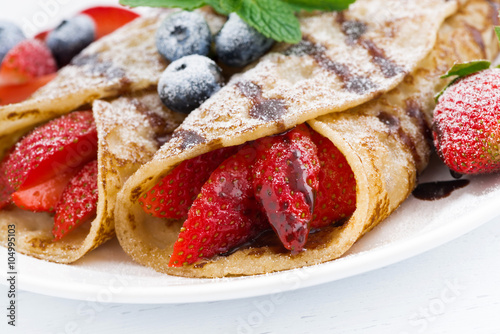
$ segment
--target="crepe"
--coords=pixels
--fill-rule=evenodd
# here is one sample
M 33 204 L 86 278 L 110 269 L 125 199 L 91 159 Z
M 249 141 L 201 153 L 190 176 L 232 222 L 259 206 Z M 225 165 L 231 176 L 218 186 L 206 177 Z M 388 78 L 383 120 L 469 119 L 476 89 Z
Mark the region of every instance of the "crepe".
M 109 35 L 104 37 L 93 43 L 73 59 L 71 63 L 60 70 L 56 78 L 33 94 L 30 98 L 20 103 L 0 107 L 0 156 L 24 134 L 35 125 L 49 120 L 86 105 L 90 105 L 95 99 L 113 97 L 130 92 L 136 92 L 156 86 L 162 73 L 168 64 L 158 53 L 155 42 L 155 33 L 162 20 L 171 13 L 171 10 L 153 10 L 147 15 L 140 17 Z M 206 19 L 212 32 L 218 31 L 224 22 L 224 18 L 207 9 L 198 10 Z
M 479 0 L 458 3 L 452 1 L 400 1 L 359 0 L 343 13 L 323 13 L 302 17 L 301 22 L 304 39 L 297 46 L 281 45 L 246 72 L 233 78 L 227 86 L 192 113 L 174 133 L 173 138 L 156 153 L 152 161 L 141 167 L 126 183 L 119 195 L 116 215 L 118 239 L 124 250 L 137 262 L 168 274 L 191 277 L 215 277 L 262 274 L 326 262 L 340 257 L 364 234 L 393 212 L 415 187 L 417 175 L 427 164 L 431 148 L 428 138 L 431 114 L 434 104 L 434 94 L 447 83 L 439 78 L 453 63 L 480 58 L 492 59 L 497 54 L 497 42 L 492 29 L 498 12 L 492 2 Z M 167 267 L 182 222 L 155 218 L 146 214 L 138 203 L 138 198 L 180 162 L 221 147 L 232 146 L 281 132 L 306 121 L 317 131 L 331 140 L 345 156 L 354 173 L 357 184 L 357 210 L 343 226 L 330 226 L 310 235 L 304 251 L 293 256 L 274 240 L 268 240 L 269 244 L 257 243 L 237 250 L 226 256 L 219 256 L 180 268 Z
M 93 111 L 98 133 L 98 196 L 97 215 L 92 222 L 85 223 L 57 242 L 53 242 L 52 229 L 54 222 L 53 215 L 22 210 L 13 206 L 0 211 L 0 244 L 7 245 L 8 224 L 16 224 L 16 250 L 20 253 L 55 262 L 68 263 L 74 262 L 88 252 L 114 236 L 114 212 L 117 194 L 126 179 L 141 165 L 150 160 L 158 148 L 168 139 L 175 128 L 181 123 L 185 116 L 171 111 L 164 107 L 156 92 L 147 91 L 127 97 L 121 97 L 111 102 L 96 100 L 93 105 Z

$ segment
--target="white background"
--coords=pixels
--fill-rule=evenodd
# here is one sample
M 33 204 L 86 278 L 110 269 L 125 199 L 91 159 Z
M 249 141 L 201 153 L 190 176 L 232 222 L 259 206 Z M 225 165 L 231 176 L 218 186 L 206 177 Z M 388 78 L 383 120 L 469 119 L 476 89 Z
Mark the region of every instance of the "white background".
M 112 333 L 120 330 L 125 333 L 136 333 L 142 330 L 149 332 L 194 333 L 334 333 L 500 333 L 500 219 L 497 218 L 474 231 L 441 247 L 400 263 L 361 275 L 314 287 L 301 289 L 299 284 L 297 290 L 280 294 L 236 300 L 194 304 L 144 305 L 102 303 L 87 301 L 78 301 L 51 297 L 20 291 L 17 300 L 17 328 L 7 326 L 6 310 L 7 288 L 0 284 L 0 333 Z M 3 0 L 0 4 L 0 18 L 12 19 L 23 25 L 27 33 L 33 33 L 32 28 L 43 30 L 56 24 L 60 19 L 92 4 L 117 3 L 113 1 L 24 0 L 8 1 Z M 22 272 L 19 278 L 22 282 Z

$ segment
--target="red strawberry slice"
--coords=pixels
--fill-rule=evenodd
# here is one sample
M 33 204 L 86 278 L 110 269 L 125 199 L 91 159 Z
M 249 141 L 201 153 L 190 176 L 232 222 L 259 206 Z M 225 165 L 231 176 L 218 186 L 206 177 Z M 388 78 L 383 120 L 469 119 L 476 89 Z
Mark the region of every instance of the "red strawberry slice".
M 312 139 L 318 149 L 318 157 L 321 167 L 319 174 L 319 186 L 316 199 L 316 203 L 311 224 L 311 228 L 321 228 L 340 221 L 349 216 L 356 210 L 356 182 L 352 171 L 344 156 L 331 141 L 314 131 L 312 131 Z
M 258 149 L 258 156 L 253 169 L 255 177 L 253 184 L 256 196 L 262 205 L 270 223 L 276 232 L 284 246 L 295 254 L 301 251 L 307 240 L 309 232 L 309 224 L 312 218 L 315 195 L 318 188 L 318 182 L 319 164 L 316 145 L 312 142 L 309 131 L 306 125 L 302 125 L 282 135 L 264 138 L 256 142 Z
M 11 187 L 17 190 L 23 190 L 44 182 L 60 173 L 78 170 L 82 165 L 95 158 L 97 153 L 97 132 L 91 111 L 77 111 L 51 121 L 35 129 L 18 143 L 6 161 L 6 175 Z
M 33 38 L 42 42 L 46 42 L 45 41 L 48 35 L 51 31 L 52 30 L 47 30 L 40 32 L 33 37 Z
M 213 151 L 183 162 L 174 169 L 149 191 L 142 195 L 139 202 L 144 211 L 156 217 L 164 218 L 185 219 L 192 204 L 204 184 L 208 179 L 213 171 L 225 160 L 237 151 L 239 147 L 229 147 Z
M 15 191 L 12 195 L 12 200 L 19 208 L 35 212 L 53 212 L 67 184 L 73 175 L 73 173 L 62 173 L 44 182 L 27 189 Z
M 56 208 L 55 221 L 53 230 L 54 240 L 59 240 L 73 230 L 93 217 L 96 213 L 98 198 L 98 187 L 97 183 L 98 173 L 98 167 L 97 160 L 93 160 L 87 164 L 70 180 L 61 196 Z
M 20 84 L 16 84 L 0 85 L 0 106 L 9 104 L 22 102 L 32 95 L 36 90 L 45 85 L 56 77 L 58 73 L 52 73 L 36 78 L 25 83 Z
M 168 266 L 178 267 L 196 262 L 202 258 L 209 258 L 228 251 L 254 238 L 269 226 L 254 197 L 252 182 L 252 164 L 255 159 L 256 151 L 252 146 L 246 145 L 235 155 L 224 161 L 212 174 L 201 190 L 201 194 L 194 202 L 188 214 L 188 219 L 184 222 Z
M 8 154 L 0 164 L 0 209 L 4 208 L 5 207 L 9 204 L 11 203 L 11 195 L 14 191 L 14 190 L 10 185 L 8 181 L 6 173 L 5 162 L 8 158 Z
M 96 39 L 100 38 L 112 32 L 133 20 L 139 16 L 139 14 L 124 8 L 117 7 L 103 6 L 99 6 L 97 7 L 93 7 L 85 10 L 80 14 L 86 14 L 93 18 L 96 24 Z
M 28 82 L 38 77 L 53 73 L 57 71 L 57 66 L 51 52 L 45 44 L 35 39 L 25 40 L 18 44 L 7 53 L 1 64 L 0 71 L 0 84 L 19 84 Z

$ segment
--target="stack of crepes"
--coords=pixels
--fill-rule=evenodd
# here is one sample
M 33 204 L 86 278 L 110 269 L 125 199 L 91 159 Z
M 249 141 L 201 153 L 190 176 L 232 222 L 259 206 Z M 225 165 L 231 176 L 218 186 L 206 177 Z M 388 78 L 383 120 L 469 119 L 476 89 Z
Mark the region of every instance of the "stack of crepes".
M 322 263 L 340 257 L 362 236 L 387 217 L 410 195 L 416 184 L 417 175 L 426 167 L 431 150 L 429 138 L 434 96 L 447 82 L 439 78 L 455 63 L 478 59 L 493 59 L 497 54 L 497 42 L 493 27 L 497 20 L 498 9 L 492 1 L 480 0 L 461 1 L 429 0 L 359 0 L 344 12 L 307 14 L 301 17 L 303 40 L 297 45 L 280 45 L 242 74 L 235 75 L 225 87 L 188 116 L 166 144 L 128 180 L 119 195 L 116 216 L 118 238 L 123 248 L 137 262 L 168 274 L 191 277 L 217 277 L 262 274 Z M 294 256 L 281 247 L 259 244 L 242 247 L 232 252 L 178 268 L 167 267 L 183 221 L 165 220 L 146 215 L 137 200 L 180 162 L 219 148 L 237 145 L 263 137 L 280 133 L 304 122 L 331 141 L 345 156 L 354 174 L 357 186 L 355 213 L 341 226 L 330 226 L 310 235 L 304 251 Z
M 38 125 L 75 110 L 92 109 L 98 132 L 98 198 L 97 215 L 93 221 L 83 225 L 59 241 L 55 241 L 51 232 L 54 221 L 53 214 L 25 211 L 13 206 L 0 210 L 0 244 L 7 245 L 8 225 L 16 224 L 16 248 L 18 252 L 54 262 L 68 263 L 76 261 L 88 252 L 114 236 L 114 212 L 117 194 L 127 178 L 143 164 L 150 160 L 158 148 L 169 139 L 173 131 L 185 117 L 164 107 L 155 90 L 160 76 L 167 64 L 157 52 L 155 41 L 155 32 L 162 20 L 168 15 L 168 11 L 153 11 L 92 44 L 72 60 L 71 64 L 61 69 L 56 78 L 24 102 L 0 107 L 0 158 L 27 132 Z M 208 10 L 202 11 L 214 32 L 219 30 L 225 19 Z

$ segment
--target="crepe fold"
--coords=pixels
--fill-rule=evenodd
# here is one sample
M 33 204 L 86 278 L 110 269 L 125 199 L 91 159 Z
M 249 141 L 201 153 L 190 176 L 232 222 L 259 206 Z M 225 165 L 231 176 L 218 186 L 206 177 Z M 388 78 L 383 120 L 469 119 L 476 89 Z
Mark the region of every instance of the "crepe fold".
M 126 97 L 121 97 L 110 102 L 98 100 L 93 103 L 93 113 L 98 133 L 98 197 L 97 214 L 92 222 L 85 223 L 59 241 L 53 242 L 52 229 L 55 218 L 50 214 L 25 211 L 13 206 L 0 210 L 0 244 L 7 245 L 8 226 L 12 224 L 16 225 L 16 250 L 21 253 L 49 261 L 64 263 L 74 262 L 88 252 L 114 236 L 114 212 L 117 194 L 127 178 L 143 164 L 150 160 L 160 145 L 168 139 L 173 131 L 184 120 L 184 115 L 173 112 L 164 107 L 156 92 L 145 91 Z
M 0 107 L 0 157 L 10 147 L 25 133 L 37 124 L 44 122 L 82 107 L 91 105 L 94 100 L 114 97 L 131 92 L 136 92 L 156 86 L 162 73 L 168 64 L 160 55 L 157 50 L 155 40 L 155 33 L 162 20 L 171 13 L 171 10 L 154 10 L 93 43 L 73 59 L 71 63 L 60 70 L 56 78 L 33 94 L 30 98 L 20 103 Z M 218 31 L 224 22 L 224 18 L 209 10 L 205 9 L 199 11 L 206 19 L 212 32 Z
M 431 149 L 429 127 L 435 94 L 447 83 L 439 78 L 453 63 L 482 58 L 492 59 L 497 53 L 497 43 L 493 28 L 498 13 L 492 1 L 474 0 L 459 3 L 452 1 L 377 1 L 359 0 L 346 12 L 311 15 L 302 19 L 303 41 L 295 46 L 282 45 L 246 72 L 236 77 L 222 90 L 193 112 L 175 132 L 171 140 L 158 151 L 150 162 L 140 168 L 126 183 L 119 195 L 116 213 L 117 235 L 124 250 L 137 262 L 168 274 L 191 277 L 218 277 L 267 273 L 326 262 L 340 257 L 364 234 L 393 212 L 415 187 L 417 174 L 426 167 Z M 357 184 L 357 211 L 341 226 L 330 226 L 310 235 L 304 251 L 294 257 L 274 240 L 260 242 L 238 249 L 231 253 L 179 268 L 167 267 L 182 222 L 155 218 L 146 214 L 138 204 L 138 198 L 178 164 L 183 161 L 221 147 L 236 145 L 281 132 L 305 121 L 315 130 L 331 140 L 345 156 L 354 173 Z

